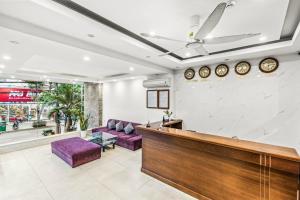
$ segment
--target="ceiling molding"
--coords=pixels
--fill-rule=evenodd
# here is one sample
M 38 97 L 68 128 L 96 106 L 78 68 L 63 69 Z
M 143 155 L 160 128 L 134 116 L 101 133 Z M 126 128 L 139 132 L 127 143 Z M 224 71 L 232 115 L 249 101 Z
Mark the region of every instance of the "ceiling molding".
M 287 41 L 292 40 L 300 20 L 300 7 L 299 0 L 290 0 L 289 5 L 287 11 L 287 15 L 285 19 L 282 31 L 281 38 L 278 40 L 267 42 L 244 46 L 236 48 L 221 50 L 223 51 L 210 52 L 209 55 L 214 55 L 226 53 L 231 52 L 257 47 L 263 46 L 271 44 L 284 42 Z M 138 35 L 119 25 L 90 10 L 70 0 L 51 0 L 57 3 L 68 8 L 93 20 L 97 22 L 107 26 L 128 36 L 135 39 L 160 51 L 163 53 L 169 52 L 170 51 Z M 185 58 L 173 53 L 168 54 L 168 55 L 181 61 L 185 61 L 197 58 L 206 57 L 206 56 L 201 55 Z
M 70 36 L 53 31 L 18 19 L 2 14 L 0 14 L 0 26 L 13 30 L 34 36 L 56 42 L 66 45 L 85 50 L 106 56 L 114 58 L 120 60 L 132 63 L 153 69 L 161 70 L 163 73 L 173 73 L 173 70 L 161 65 L 160 65 L 134 57 L 130 55 L 125 54 L 97 45 L 75 38 Z

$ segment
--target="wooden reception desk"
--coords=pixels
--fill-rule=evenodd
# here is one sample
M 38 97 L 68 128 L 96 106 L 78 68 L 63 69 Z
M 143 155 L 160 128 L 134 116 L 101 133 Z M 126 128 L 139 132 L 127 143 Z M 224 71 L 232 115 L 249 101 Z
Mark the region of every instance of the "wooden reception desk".
M 143 136 L 142 163 L 142 170 L 143 172 L 183 191 L 199 199 L 208 200 L 299 200 L 298 194 L 299 186 L 299 169 L 300 157 L 294 149 L 234 139 L 229 138 L 165 127 L 159 129 L 160 123 L 152 123 L 150 129 L 145 126 L 139 126 L 136 131 Z

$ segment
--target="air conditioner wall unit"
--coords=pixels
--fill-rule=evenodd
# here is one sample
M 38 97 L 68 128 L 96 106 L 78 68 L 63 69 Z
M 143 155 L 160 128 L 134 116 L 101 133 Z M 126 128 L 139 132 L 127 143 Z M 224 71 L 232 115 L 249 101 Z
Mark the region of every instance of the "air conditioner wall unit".
M 171 80 L 167 78 L 163 79 L 152 79 L 143 81 L 143 87 L 148 88 L 163 88 L 170 87 L 171 85 Z

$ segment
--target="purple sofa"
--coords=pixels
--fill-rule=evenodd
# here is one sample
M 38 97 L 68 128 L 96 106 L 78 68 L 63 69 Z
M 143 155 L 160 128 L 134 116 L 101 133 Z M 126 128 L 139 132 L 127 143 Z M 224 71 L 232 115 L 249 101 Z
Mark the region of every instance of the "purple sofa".
M 115 130 L 109 130 L 108 128 L 108 124 L 111 120 L 115 120 L 116 122 L 117 123 L 122 120 L 110 119 L 109 119 L 107 123 L 107 126 L 103 127 L 96 128 L 92 129 L 92 133 L 97 132 L 107 132 L 112 134 L 118 136 L 118 138 L 116 143 L 117 145 L 134 151 L 141 148 L 142 146 L 142 136 L 136 133 L 136 130 L 135 130 L 130 134 L 125 134 L 125 132 L 118 132 Z M 142 125 L 140 124 L 131 122 L 123 121 L 124 129 L 128 123 L 132 123 L 132 124 L 134 128 L 139 125 Z
M 52 153 L 56 154 L 59 157 L 67 163 L 73 168 L 83 164 L 100 158 L 101 156 L 101 147 L 98 145 L 87 141 L 78 137 L 72 137 L 74 138 L 70 138 L 57 141 L 51 143 Z

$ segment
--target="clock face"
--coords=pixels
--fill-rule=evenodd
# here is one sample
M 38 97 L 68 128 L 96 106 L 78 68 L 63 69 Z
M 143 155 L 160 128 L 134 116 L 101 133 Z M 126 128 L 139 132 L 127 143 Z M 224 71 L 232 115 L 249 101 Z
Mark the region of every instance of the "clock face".
M 211 69 L 207 66 L 204 66 L 199 69 L 199 74 L 201 78 L 205 78 L 209 77 L 211 73 Z
M 243 62 L 239 62 L 235 67 L 235 72 L 240 75 L 245 75 L 250 71 L 251 67 L 250 63 L 249 63 L 245 61 L 241 61 Z
M 227 75 L 229 71 L 229 67 L 228 66 L 224 64 L 221 64 L 217 66 L 215 70 L 216 75 L 220 77 L 223 77 Z
M 186 70 L 185 69 L 184 76 L 187 80 L 190 80 L 194 78 L 195 74 L 195 73 L 194 69 L 190 68 Z
M 274 58 L 267 58 L 263 60 L 262 60 L 259 65 L 259 69 L 263 72 L 265 73 L 269 73 L 273 72 L 278 68 L 279 64 L 278 60 L 277 60 Z

